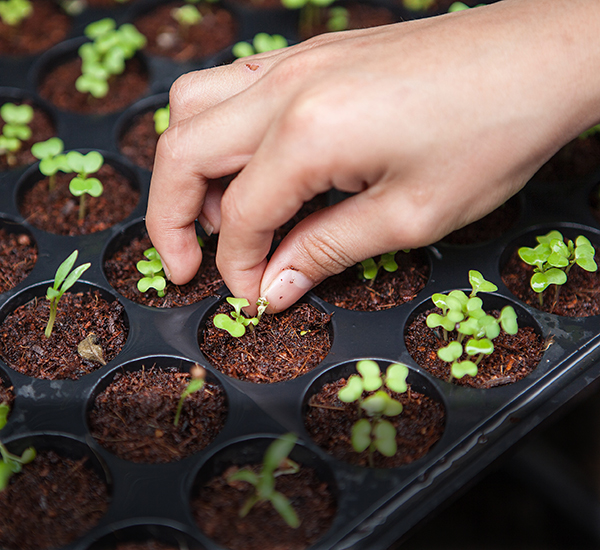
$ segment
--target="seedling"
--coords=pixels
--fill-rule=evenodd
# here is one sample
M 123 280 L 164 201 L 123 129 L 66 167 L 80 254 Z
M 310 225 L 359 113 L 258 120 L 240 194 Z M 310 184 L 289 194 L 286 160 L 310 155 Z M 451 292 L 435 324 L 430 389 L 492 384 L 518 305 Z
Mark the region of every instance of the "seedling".
M 203 388 L 206 375 L 206 370 L 196 363 L 190 370 L 191 380 L 182 393 L 179 400 L 173 425 L 178 426 L 179 421 L 184 402 L 187 397 Z
M 558 301 L 560 287 L 567 282 L 568 274 L 573 266 L 577 265 L 586 271 L 591 272 L 597 271 L 598 267 L 595 261 L 595 249 L 588 239 L 582 235 L 578 236 L 574 242 L 569 239 L 565 240 L 562 234 L 555 229 L 545 235 L 536 237 L 539 244 L 534 248 L 526 247 L 519 248 L 518 252 L 519 256 L 526 264 L 534 266 L 534 272 L 530 281 L 531 288 L 538 294 L 540 306 L 543 306 L 543 292 L 552 284 L 556 285 L 554 304 Z
M 436 331 L 441 328 L 444 341 L 450 343 L 439 349 L 437 355 L 443 361 L 451 364 L 451 377 L 459 379 L 466 375 L 477 376 L 478 366 L 482 359 L 494 351 L 493 340 L 500 335 L 501 329 L 510 334 L 516 334 L 518 330 L 517 316 L 512 306 L 504 306 L 498 319 L 483 310 L 483 301 L 476 295 L 480 292 L 492 292 L 497 290 L 497 286 L 484 278 L 480 272 L 472 270 L 468 273 L 472 290 L 469 296 L 459 290 L 451 291 L 448 295 L 437 293 L 432 296 L 432 301 L 443 313 L 431 313 L 427 316 L 426 325 Z M 474 357 L 474 361 L 468 360 L 459 361 L 465 352 L 470 357 Z M 456 339 L 449 341 L 451 333 L 456 335 Z
M 160 108 L 155 111 L 153 117 L 155 128 L 156 134 L 161 135 L 168 128 L 170 116 L 170 107 L 168 104 L 164 107 Z
M 348 29 L 350 17 L 349 11 L 345 8 L 340 6 L 333 6 L 328 11 L 327 29 L 332 32 L 342 31 Z
M 9 480 L 12 474 L 20 472 L 23 465 L 29 463 L 34 460 L 36 453 L 35 449 L 32 447 L 27 448 L 20 456 L 12 454 L 8 451 L 4 445 L 0 441 L 0 454 L 2 458 L 0 462 L 0 491 L 4 490 L 8 485 Z M 10 409 L 9 405 L 5 402 L 0 404 L 0 430 L 6 425 L 8 416 Z
M 453 2 L 455 3 L 451 4 L 448 10 L 448 13 L 466 10 L 471 8 L 469 6 L 462 2 Z M 484 4 L 477 4 L 477 5 L 473 7 L 478 7 L 486 5 Z
M 300 521 L 294 509 L 288 499 L 281 493 L 275 490 L 275 478 L 281 475 L 296 474 L 299 470 L 299 465 L 288 457 L 298 438 L 293 432 L 281 436 L 268 447 L 263 457 L 263 462 L 259 474 L 246 467 L 236 471 L 227 478 L 228 483 L 235 481 L 244 481 L 254 486 L 254 492 L 240 509 L 239 516 L 243 518 L 247 515 L 255 504 L 262 502 L 269 502 L 291 528 L 296 528 L 300 525 Z
M 86 194 L 98 198 L 103 192 L 103 185 L 96 177 L 88 177 L 99 170 L 102 166 L 104 162 L 103 156 L 97 151 L 92 151 L 85 154 L 75 151 L 70 151 L 65 156 L 64 162 L 67 171 L 78 174 L 69 182 L 69 189 L 72 194 L 80 199 L 78 219 L 83 221 L 86 211 Z
M 33 144 L 31 148 L 31 154 L 40 160 L 39 169 L 41 173 L 49 178 L 49 192 L 55 189 L 56 172 L 60 171 L 66 172 L 70 171 L 66 161 L 66 155 L 63 154 L 64 144 L 60 138 L 56 137 L 52 137 L 45 141 Z
M 3 429 L 6 424 L 8 419 L 8 415 L 10 411 L 10 408 L 8 404 L 9 403 L 3 402 L 1 403 L 0 404 L 0 430 Z
M 27 18 L 33 13 L 33 4 L 28 0 L 0 0 L 0 18 L 2 22 L 10 27 L 17 27 Z
M 294 10 L 300 8 L 299 25 L 299 30 L 301 35 L 306 36 L 308 35 L 325 20 L 325 10 L 336 0 L 281 0 L 284 7 Z
M 180 32 L 183 37 L 187 37 L 189 33 L 189 28 L 201 22 L 203 18 L 202 15 L 196 6 L 189 4 L 184 4 L 183 6 L 171 9 L 171 15 L 175 21 L 179 24 Z
M 257 301 L 258 311 L 256 316 L 251 318 L 245 317 L 241 310 L 249 305 L 248 299 L 242 298 L 226 297 L 227 302 L 235 308 L 229 315 L 222 313 L 215 315 L 213 322 L 214 326 L 220 329 L 226 330 L 232 336 L 237 338 L 243 336 L 246 331 L 246 327 L 253 327 L 257 325 L 268 304 L 268 302 L 262 297 Z
M 600 133 L 600 124 L 598 124 L 581 133 L 578 137 L 583 140 L 586 139 L 591 136 Z
M 359 373 L 350 376 L 345 386 L 339 390 L 338 397 L 341 401 L 347 403 L 356 402 L 359 407 L 359 411 L 367 416 L 361 418 L 353 425 L 351 439 L 354 450 L 359 453 L 368 450 L 369 464 L 373 468 L 373 454 L 376 450 L 383 455 L 389 457 L 394 456 L 397 450 L 396 435 L 396 430 L 392 423 L 383 417 L 393 417 L 399 415 L 403 409 L 402 404 L 390 396 L 385 390 L 380 389 L 384 386 L 397 393 L 404 393 L 407 389 L 406 379 L 408 375 L 408 366 L 399 363 L 391 364 L 383 377 L 378 364 L 370 359 L 357 362 L 356 368 Z
M 434 4 L 435 0 L 402 0 L 402 3 L 405 8 L 412 11 L 424 11 L 430 8 Z
M 287 47 L 288 43 L 287 39 L 281 35 L 277 34 L 271 35 L 267 33 L 259 33 L 254 36 L 251 44 L 248 42 L 243 41 L 235 44 L 232 49 L 233 55 L 237 58 L 246 57 L 258 53 L 262 53 Z
M 50 338 L 57 313 L 58 303 L 60 299 L 67 290 L 72 287 L 86 270 L 90 267 L 90 263 L 83 264 L 74 269 L 73 268 L 78 255 L 78 250 L 75 250 L 57 269 L 53 285 L 47 289 L 46 298 L 50 303 L 50 312 L 48 322 L 45 331 L 46 338 Z
M 14 154 L 21 148 L 22 142 L 31 138 L 32 132 L 28 125 L 33 118 L 34 112 L 32 107 L 26 104 L 18 105 L 8 102 L 0 106 L 0 116 L 4 122 L 0 139 L 0 155 L 6 155 L 9 166 L 16 165 L 16 158 Z
M 388 272 L 394 272 L 398 270 L 398 265 L 395 260 L 395 256 L 398 251 L 394 251 L 381 255 L 379 261 L 376 262 L 374 258 L 369 258 L 360 262 L 362 269 L 362 275 L 363 279 L 371 281 L 375 280 L 380 268 L 382 268 Z

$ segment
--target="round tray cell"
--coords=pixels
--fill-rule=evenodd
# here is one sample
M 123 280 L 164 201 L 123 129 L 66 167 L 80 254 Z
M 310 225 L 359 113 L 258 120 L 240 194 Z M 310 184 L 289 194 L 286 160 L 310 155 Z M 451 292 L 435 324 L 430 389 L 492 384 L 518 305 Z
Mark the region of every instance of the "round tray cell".
M 116 357 L 124 345 L 128 335 L 128 321 L 122 304 L 106 291 L 84 283 L 77 283 L 59 299 L 55 323 L 50 336 L 46 339 L 45 332 L 50 313 L 50 303 L 45 297 L 49 284 L 42 284 L 26 289 L 8 301 L 0 311 L 0 330 L 2 334 L 0 341 L 0 358 L 11 368 L 28 376 L 36 378 L 55 380 L 62 379 L 77 379 L 98 369 Z
M 153 247 L 146 231 L 144 221 L 139 221 L 132 224 L 110 242 L 104 255 L 104 271 L 108 281 L 115 290 L 128 299 L 144 305 L 163 308 L 186 306 L 197 302 L 210 296 L 215 296 L 224 284 L 215 264 L 216 244 L 216 237 L 206 237 L 198 227 L 198 232 L 202 242 L 203 257 L 201 266 L 195 277 L 187 284 L 178 286 L 168 282 L 163 297 L 159 296 L 157 290 L 151 288 L 142 293 L 138 288 L 138 281 L 146 276 L 136 269 L 139 261 L 149 261 L 143 253 Z
M 189 535 L 169 526 L 153 524 L 152 525 L 140 524 L 117 529 L 112 528 L 110 532 L 89 546 L 86 550 L 180 550 L 184 549 L 191 550 L 203 550 L 202 546 Z
M 155 2 L 144 10 L 134 21 L 136 28 L 146 36 L 148 42 L 145 48 L 145 52 L 156 56 L 167 57 L 177 62 L 206 59 L 236 42 L 238 23 L 232 13 L 217 3 L 203 2 L 196 5 L 201 17 L 198 22 L 187 26 L 181 25 L 173 16 L 174 11 L 185 5 L 183 1 Z
M 338 491 L 330 468 L 310 450 L 297 442 L 288 456 L 294 463 L 289 465 L 290 473 L 278 475 L 275 479 L 275 491 L 283 495 L 294 510 L 300 522 L 297 528 L 290 527 L 268 501 L 260 502 L 254 505 L 244 518 L 240 518 L 240 510 L 254 493 L 253 485 L 245 481 L 228 480 L 229 476 L 243 469 L 248 469 L 257 475 L 261 472 L 264 453 L 275 438 L 262 437 L 238 442 L 230 445 L 212 457 L 201 469 L 196 479 L 191 499 L 192 513 L 197 524 L 204 534 L 222 546 L 234 550 L 259 550 L 284 547 L 288 550 L 300 550 L 315 544 L 328 530 L 335 518 Z
M 212 309 L 201 324 L 198 336 L 200 349 L 210 364 L 215 368 L 232 378 L 260 384 L 277 382 L 294 379 L 308 372 L 319 365 L 326 357 L 331 347 L 333 339 L 331 323 L 331 315 L 324 312 L 307 301 L 302 301 L 277 314 L 264 314 L 257 326 L 247 328 L 243 336 L 235 337 L 225 330 L 214 326 L 213 320 L 216 314 L 230 315 L 234 310 L 230 304 L 223 300 Z
M 30 232 L 18 223 L 5 218 L 0 218 L 0 293 L 5 292 L 12 289 L 24 280 L 33 268 L 37 260 L 38 254 L 37 246 Z
M 569 269 L 566 283 L 562 285 L 551 285 L 541 293 L 534 292 L 530 283 L 531 279 L 534 274 L 534 267 L 525 263 L 518 255 L 518 250 L 522 247 L 534 248 L 538 245 L 537 237 L 544 237 L 551 231 L 555 230 L 561 233 L 565 242 L 571 241 L 575 243 L 578 236 L 582 235 L 590 241 L 596 250 L 595 255 L 596 262 L 600 261 L 598 253 L 600 240 L 597 234 L 582 228 L 558 224 L 551 226 L 544 226 L 521 235 L 508 245 L 500 259 L 500 269 L 503 282 L 512 294 L 531 307 L 553 314 L 568 317 L 588 317 L 600 314 L 600 296 L 597 291 L 600 283 L 600 271 L 590 272 L 575 264 Z
M 140 101 L 125 112 L 119 121 L 116 139 L 120 152 L 128 158 L 135 164 L 148 171 L 152 171 L 157 143 L 160 135 L 156 130 L 154 116 L 156 110 L 164 108 L 168 105 L 169 98 L 167 93 L 150 97 Z
M 79 92 L 75 87 L 75 82 L 81 74 L 81 59 L 78 54 L 78 48 L 88 40 L 77 38 L 62 42 L 41 56 L 37 63 L 35 80 L 38 92 L 40 96 L 62 110 L 87 115 L 102 115 L 119 111 L 124 109 L 138 100 L 148 92 L 149 86 L 149 74 L 144 58 L 139 54 L 126 61 L 124 72 L 111 78 L 108 93 L 103 97 L 96 98 L 87 93 Z
M 59 3 L 48 0 L 32 0 L 32 14 L 22 20 L 18 26 L 12 26 L 0 21 L 0 55 L 18 57 L 31 55 L 45 50 L 65 39 L 71 28 L 71 19 L 62 9 Z
M 437 355 L 437 351 L 460 337 L 457 331 L 448 332 L 446 338 L 442 327 L 429 328 L 426 323 L 427 316 L 431 313 L 443 314 L 441 309 L 437 308 L 431 299 L 426 300 L 413 311 L 405 326 L 405 344 L 411 356 L 420 367 L 440 379 L 458 385 L 486 389 L 512 384 L 532 373 L 539 363 L 545 350 L 545 343 L 541 328 L 529 312 L 519 304 L 501 296 L 479 292 L 477 296 L 483 301 L 483 308 L 486 313 L 497 318 L 504 306 L 511 306 L 517 315 L 518 331 L 514 336 L 502 331 L 493 341 L 493 352 L 489 355 L 484 355 L 477 367 L 477 376 L 464 375 L 460 380 L 451 376 L 451 363 L 442 361 Z M 478 355 L 470 356 L 464 351 L 457 361 L 477 361 Z M 472 337 L 466 336 L 462 343 L 463 350 Z M 471 290 L 462 290 L 468 296 Z
M 44 141 L 56 135 L 56 127 L 55 122 L 51 114 L 24 90 L 13 88 L 0 88 L 0 108 L 6 104 L 12 104 L 17 107 L 15 115 L 20 116 L 19 111 L 24 104 L 33 109 L 33 117 L 26 125 L 30 132 L 30 137 L 19 140 L 20 144 L 16 151 L 0 154 L 0 172 L 26 166 L 37 161 L 31 152 L 31 148 L 34 143 Z M 9 118 L 7 122 L 0 113 L 0 133 L 4 133 L 4 125 L 11 122 L 9 110 Z M 2 39 L 0 35 L 0 44 Z
M 366 417 L 361 411 L 360 403 L 375 392 L 363 391 L 362 395 L 353 402 L 342 402 L 338 397 L 338 393 L 346 384 L 350 376 L 358 375 L 356 370 L 357 360 L 336 366 L 327 371 L 315 380 L 305 395 L 303 409 L 305 427 L 311 438 L 329 454 L 338 460 L 363 467 L 390 468 L 400 467 L 413 462 L 426 455 L 442 436 L 445 426 L 445 407 L 438 391 L 425 377 L 410 369 L 406 378 L 407 390 L 403 393 L 395 393 L 384 385 L 377 391 L 384 391 L 394 400 L 402 405 L 402 411 L 397 415 L 379 417 L 392 424 L 396 431 L 395 439 L 398 450 L 391 456 L 385 456 L 375 449 L 358 452 L 354 449 L 351 439 L 353 427 L 358 420 Z M 381 380 L 385 383 L 385 374 L 391 362 L 376 360 L 382 374 Z M 371 425 L 371 434 L 377 429 L 377 422 L 374 416 Z
M 372 258 L 378 268 L 375 278 L 368 280 L 364 279 L 362 265 L 358 264 L 337 275 L 328 278 L 313 290 L 314 294 L 328 303 L 346 309 L 361 311 L 380 311 L 401 305 L 414 299 L 427 283 L 430 275 L 430 263 L 425 249 L 416 249 L 408 252 L 398 251 L 394 257 L 399 269 L 389 272 L 382 266 L 385 258 L 379 257 Z
M 17 202 L 20 213 L 31 225 L 50 233 L 62 235 L 83 235 L 105 230 L 126 219 L 134 211 L 140 200 L 140 187 L 136 176 L 112 154 L 99 150 L 105 161 L 98 171 L 88 176 L 99 179 L 104 189 L 99 197 L 86 194 L 79 196 L 73 195 L 69 189 L 71 180 L 76 177 L 75 173 L 58 172 L 53 181 L 40 173 L 37 166 L 32 167 L 23 176 L 18 185 Z M 84 218 L 80 218 L 81 197 L 85 201 Z M 91 150 L 82 150 L 81 153 L 88 154 Z
M 37 457 L 31 462 L 24 465 L 20 473 L 11 476 L 8 487 L 0 493 L 0 546 L 6 550 L 39 550 L 62 547 L 83 536 L 98 523 L 109 507 L 110 494 L 105 467 L 87 446 L 75 440 L 61 436 L 39 435 L 6 441 L 6 446 L 11 453 L 21 456 L 27 448 L 34 447 Z
M 227 415 L 227 397 L 223 388 L 212 374 L 193 362 L 171 357 L 149 357 L 126 364 L 105 377 L 95 391 L 89 406 L 88 423 L 92 436 L 105 448 L 122 459 L 140 463 L 165 463 L 180 460 L 200 451 L 212 442 L 224 426 Z M 177 411 L 182 395 L 192 381 L 194 373 L 205 377 L 202 387 L 185 397 L 177 419 Z

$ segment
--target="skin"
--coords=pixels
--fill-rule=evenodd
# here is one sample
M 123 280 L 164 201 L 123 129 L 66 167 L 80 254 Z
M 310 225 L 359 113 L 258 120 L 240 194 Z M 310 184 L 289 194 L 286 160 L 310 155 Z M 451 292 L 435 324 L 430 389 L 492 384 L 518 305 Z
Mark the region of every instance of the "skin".
M 208 232 L 220 233 L 216 263 L 231 293 L 255 303 L 259 295 L 268 298 L 270 312 L 284 310 L 320 281 L 366 258 L 394 250 L 424 246 L 487 214 L 517 192 L 546 160 L 563 145 L 600 120 L 600 43 L 599 39 L 600 3 L 594 0 L 505 0 L 491 5 L 437 17 L 376 28 L 323 35 L 287 49 L 244 58 L 228 66 L 190 73 L 176 80 L 170 93 L 171 123 L 158 142 L 146 221 L 150 237 L 160 254 L 170 279 L 178 285 L 190 280 L 202 262 L 195 238 L 194 222 L 197 218 Z M 268 261 L 273 231 L 292 217 L 305 201 L 331 188 L 356 194 L 305 219 L 285 238 Z M 211 180 L 237 173 L 225 191 Z

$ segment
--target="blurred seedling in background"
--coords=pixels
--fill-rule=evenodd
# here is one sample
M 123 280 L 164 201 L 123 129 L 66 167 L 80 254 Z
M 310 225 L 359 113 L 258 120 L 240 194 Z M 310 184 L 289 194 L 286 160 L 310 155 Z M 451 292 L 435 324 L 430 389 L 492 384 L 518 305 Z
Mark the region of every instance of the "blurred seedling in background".
M 69 182 L 69 189 L 72 194 L 80 199 L 78 218 L 81 222 L 85 217 L 86 211 L 86 195 L 97 197 L 101 196 L 103 192 L 103 186 L 99 179 L 89 175 L 96 173 L 104 165 L 104 157 L 97 151 L 91 151 L 86 154 L 83 154 L 77 151 L 70 151 L 65 156 L 65 171 L 69 173 L 74 173 L 77 175 Z
M 338 398 L 343 402 L 348 403 L 357 402 L 360 414 L 365 416 L 359 419 L 352 427 L 351 442 L 355 451 L 359 453 L 368 450 L 369 465 L 373 468 L 373 454 L 376 450 L 383 455 L 389 457 L 394 456 L 397 451 L 396 430 L 393 424 L 384 417 L 394 417 L 400 414 L 403 409 L 402 404 L 387 393 L 382 387 L 397 393 L 403 393 L 407 391 L 406 379 L 409 371 L 407 366 L 399 363 L 389 365 L 384 376 L 381 375 L 380 368 L 376 361 L 368 360 L 357 361 L 356 368 L 359 374 L 351 375 L 347 381 L 345 386 L 338 391 Z
M 0 20 L 6 25 L 13 28 L 16 34 L 19 25 L 33 13 L 33 5 L 31 1 L 27 0 L 0 0 Z
M 273 507 L 290 527 L 296 528 L 300 525 L 300 521 L 288 498 L 274 489 L 277 476 L 294 474 L 298 472 L 300 467 L 297 463 L 291 460 L 288 456 L 296 444 L 297 436 L 291 432 L 281 436 L 269 445 L 264 455 L 261 470 L 257 473 L 248 467 L 237 470 L 227 477 L 227 482 L 248 482 L 254 487 L 254 492 L 240 509 L 239 516 L 245 518 L 254 505 L 263 502 L 270 502 Z
M 581 133 L 578 137 L 579 139 L 583 140 L 600 133 L 600 124 L 598 124 Z
M 16 163 L 16 158 L 15 153 L 21 149 L 23 142 L 31 138 L 32 132 L 28 124 L 32 121 L 34 114 L 33 108 L 28 104 L 17 105 L 8 101 L 0 107 L 0 116 L 4 123 L 0 137 L 0 155 L 6 155 L 8 165 L 13 167 Z
M 449 6 L 448 13 L 450 13 L 470 9 L 470 7 L 466 4 L 462 2 L 455 2 Z M 475 7 L 485 6 L 485 4 L 477 4 Z
M 126 23 L 117 28 L 115 20 L 110 18 L 103 18 L 86 26 L 84 30 L 85 35 L 93 41 L 84 44 L 79 48 L 78 52 L 82 62 L 82 74 L 77 80 L 75 85 L 77 90 L 82 93 L 88 93 L 94 98 L 101 98 L 107 95 L 111 78 L 124 72 L 127 60 L 131 59 L 146 43 L 146 38 L 131 24 Z
M 0 442 L 0 454 L 2 459 L 0 462 L 0 491 L 3 491 L 8 485 L 10 478 L 13 474 L 18 473 L 22 470 L 22 466 L 31 462 L 36 458 L 36 450 L 32 447 L 27 448 L 20 456 L 10 453 L 4 445 Z M 0 404 L 0 431 L 6 424 L 10 408 L 7 403 L 4 402 Z
M 46 298 L 50 303 L 50 312 L 49 317 L 45 331 L 46 338 L 50 338 L 56 318 L 58 305 L 59 301 L 66 291 L 72 287 L 78 280 L 81 276 L 91 265 L 90 263 L 83 264 L 74 269 L 73 268 L 78 255 L 78 250 L 75 250 L 56 270 L 53 286 L 47 288 Z
M 443 361 L 450 364 L 451 375 L 450 381 L 453 377 L 459 379 L 466 375 L 473 377 L 477 375 L 479 364 L 484 357 L 490 355 L 494 350 L 493 340 L 499 336 L 502 328 L 507 334 L 515 335 L 518 330 L 517 316 L 512 306 L 505 306 L 501 311 L 498 319 L 483 310 L 483 301 L 476 295 L 480 292 L 493 292 L 497 290 L 496 285 L 484 279 L 480 272 L 471 269 L 469 273 L 469 281 L 473 290 L 468 297 L 463 291 L 455 290 L 446 295 L 439 293 L 432 295 L 432 301 L 443 313 L 430 313 L 426 319 L 427 326 L 435 331 L 448 344 L 438 350 L 437 355 Z M 464 353 L 475 360 L 460 360 Z M 441 336 L 438 329 L 442 330 Z
M 398 265 L 394 258 L 399 251 L 393 251 L 381 255 L 379 260 L 376 262 L 374 258 L 369 258 L 360 262 L 362 273 L 362 278 L 371 282 L 372 283 L 376 278 L 378 273 L 381 268 L 390 273 L 398 270 Z M 403 252 L 408 252 L 411 250 L 408 249 Z
M 199 391 L 203 388 L 206 375 L 206 370 L 196 363 L 190 370 L 191 380 L 182 393 L 179 400 L 174 420 L 174 425 L 178 426 L 180 417 L 185 399 L 194 393 Z
M 267 33 L 259 33 L 254 36 L 252 43 L 244 41 L 239 42 L 234 45 L 232 49 L 233 55 L 237 58 L 242 58 L 259 53 L 263 53 L 287 47 L 288 43 L 287 39 L 281 35 L 277 34 L 271 35 Z
M 558 300 L 561 286 L 567 282 L 569 272 L 573 266 L 577 265 L 586 271 L 591 272 L 597 271 L 598 267 L 595 261 L 595 249 L 589 240 L 582 235 L 578 236 L 574 242 L 569 239 L 565 240 L 562 234 L 555 229 L 545 235 L 535 237 L 539 244 L 534 248 L 524 247 L 518 248 L 518 255 L 526 264 L 534 266 L 534 273 L 530 280 L 531 288 L 538 294 L 540 307 L 543 306 L 543 292 L 551 285 L 556 285 L 552 311 Z
M 243 314 L 242 309 L 249 306 L 248 300 L 244 298 L 227 297 L 226 300 L 234 309 L 229 315 L 222 313 L 215 315 L 213 322 L 214 326 L 220 329 L 225 330 L 233 337 L 242 337 L 246 332 L 246 327 L 252 328 L 258 324 L 268 304 L 264 298 L 260 298 L 257 302 L 258 310 L 256 317 L 247 317 Z
M 64 144 L 60 138 L 56 137 L 52 137 L 45 141 L 36 143 L 32 145 L 31 152 L 33 156 L 40 160 L 39 167 L 40 172 L 49 178 L 49 191 L 54 191 L 56 180 L 56 172 L 61 171 L 66 172 L 70 171 L 66 161 L 66 155 L 63 154 Z
M 402 0 L 402 3 L 405 8 L 411 11 L 425 11 L 435 4 L 435 0 Z
M 300 9 L 299 24 L 299 35 L 306 36 L 312 35 L 317 28 L 324 23 L 328 26 L 328 30 L 332 31 L 343 30 L 348 26 L 348 11 L 344 13 L 338 10 L 332 12 L 328 9 L 335 0 L 281 0 L 284 7 L 293 10 Z M 333 20 L 331 24 L 328 21 Z
M 153 114 L 153 118 L 155 129 L 156 134 L 161 135 L 167 129 L 169 125 L 170 115 L 170 104 L 165 106 L 157 109 Z
M 172 9 L 170 13 L 173 18 L 178 24 L 181 37 L 185 40 L 188 36 L 190 27 L 199 23 L 203 20 L 203 16 L 200 11 L 195 5 L 199 0 L 191 1 L 188 0 L 184 5 Z

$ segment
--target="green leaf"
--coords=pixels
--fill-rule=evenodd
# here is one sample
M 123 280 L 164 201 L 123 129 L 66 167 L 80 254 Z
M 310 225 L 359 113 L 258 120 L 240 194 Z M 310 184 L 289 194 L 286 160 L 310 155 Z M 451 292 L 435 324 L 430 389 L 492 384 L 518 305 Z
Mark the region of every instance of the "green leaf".
M 402 403 L 388 396 L 388 398 L 386 402 L 385 407 L 382 413 L 385 416 L 391 417 L 399 415 L 403 411 L 403 407 Z
M 245 41 L 241 41 L 236 43 L 232 48 L 232 53 L 234 57 L 238 58 L 242 58 L 250 56 L 255 54 L 256 52 L 251 44 Z
M 340 401 L 348 403 L 353 402 L 359 399 L 362 394 L 364 389 L 363 385 L 363 381 L 361 377 L 357 375 L 351 375 L 347 381 L 345 386 L 341 388 L 338 392 L 338 397 Z
M 257 486 L 259 481 L 259 477 L 256 473 L 252 471 L 247 468 L 242 468 L 227 476 L 227 482 L 234 481 L 243 481 L 249 483 L 254 486 Z
M 384 269 L 388 272 L 394 272 L 398 270 L 398 265 L 395 260 L 395 255 L 397 251 L 387 253 L 383 254 L 380 259 L 380 263 Z M 335 7 L 331 10 L 336 9 Z M 339 9 L 344 9 L 343 7 Z
M 534 291 L 538 293 L 542 292 L 552 284 L 560 285 L 565 284 L 567 280 L 567 276 L 564 271 L 556 268 L 552 268 L 544 273 L 534 273 L 530 281 L 531 286 Z
M 371 280 L 375 278 L 378 272 L 378 268 L 373 258 L 369 258 L 360 262 L 363 268 L 363 278 L 367 280 Z
M 243 324 L 236 321 L 227 315 L 223 313 L 215 315 L 213 322 L 214 326 L 220 329 L 226 330 L 232 337 L 240 337 L 244 335 L 247 330 Z
M 473 289 L 472 298 L 479 292 L 493 292 L 498 290 L 497 286 L 491 282 L 486 280 L 480 272 L 475 270 L 469 270 L 469 280 L 471 285 Z
M 505 306 L 501 311 L 499 320 L 502 327 L 504 331 L 508 334 L 515 335 L 518 331 L 517 314 L 512 306 Z
M 153 116 L 155 127 L 155 131 L 159 136 L 167 129 L 169 125 L 170 113 L 170 105 L 167 104 L 165 107 L 160 108 L 156 110 Z
M 518 249 L 518 254 L 522 261 L 529 265 L 531 265 L 540 268 L 542 267 L 546 260 L 547 255 L 538 250 L 539 247 L 534 248 L 526 247 L 522 247 Z
M 75 82 L 76 90 L 82 93 L 89 93 L 96 98 L 101 98 L 107 95 L 109 88 L 107 80 L 88 74 L 82 74 Z
M 242 309 L 249 306 L 249 303 L 247 299 L 243 298 L 241 298 L 227 297 L 226 300 L 229 304 L 233 306 L 236 313 L 240 315 L 242 314 Z
M 110 18 L 103 18 L 87 25 L 84 30 L 84 34 L 89 38 L 94 39 L 98 38 L 110 32 L 116 28 L 116 23 L 114 19 Z
M 1 402 L 3 403 L 0 403 L 0 431 L 6 425 L 10 409 L 9 405 L 5 402 Z
M 396 430 L 390 422 L 382 419 L 375 427 L 373 431 L 374 437 L 374 447 L 383 455 L 389 457 L 394 456 L 397 451 L 396 436 Z
M 541 236 L 537 236 L 536 239 L 540 244 L 544 244 L 549 245 L 553 240 L 557 240 L 564 241 L 563 235 L 559 231 L 555 230 L 552 230 L 545 235 Z
M 370 392 L 379 389 L 383 383 L 379 366 L 375 361 L 367 360 L 362 360 L 357 362 L 356 369 L 362 375 L 364 390 Z
M 78 254 L 78 250 L 74 250 L 59 266 L 56 271 L 54 280 L 53 289 L 58 290 L 60 286 L 67 276 L 73 267 L 76 261 Z
M 407 391 L 407 378 L 409 373 L 409 369 L 405 364 L 395 363 L 388 366 L 386 373 L 385 385 L 391 390 L 398 393 L 403 393 Z
M 455 327 L 455 323 L 446 317 L 440 315 L 436 313 L 430 313 L 426 319 L 426 323 L 428 327 L 433 329 L 440 326 L 448 331 L 452 331 Z
M 371 443 L 371 425 L 368 419 L 362 418 L 357 421 L 352 427 L 351 434 L 351 440 L 354 450 L 359 453 L 367 449 Z
M 22 141 L 25 141 L 31 138 L 32 134 L 32 131 L 27 125 L 14 123 L 8 124 L 8 123 L 3 126 L 3 133 L 6 137 L 11 138 L 16 138 Z
M 385 391 L 381 390 L 367 397 L 361 404 L 361 408 L 365 411 L 367 415 L 372 416 L 382 414 L 386 408 L 388 402 L 391 398 Z
M 96 178 L 87 178 L 75 177 L 70 181 L 69 188 L 70 192 L 75 196 L 80 196 L 86 193 L 94 197 L 97 197 L 101 195 L 103 191 L 102 183 Z
M 81 265 L 76 268 L 67 276 L 60 289 L 61 293 L 63 293 L 74 285 L 81 276 L 91 265 L 91 263 L 86 263 Z
M 32 145 L 31 150 L 32 155 L 40 160 L 51 158 L 63 152 L 64 148 L 64 143 L 59 137 L 52 137 L 45 141 L 38 142 Z
M 144 277 L 137 282 L 137 287 L 140 292 L 145 293 L 151 288 L 155 289 L 156 291 L 160 293 L 164 291 L 166 287 L 166 281 L 164 277 L 159 275 L 152 276 L 148 276 Z
M 450 363 L 456 360 L 462 355 L 463 351 L 461 344 L 458 342 L 454 341 L 449 343 L 446 347 L 440 348 L 437 353 L 438 356 L 442 361 Z
M 469 318 L 458 325 L 457 330 L 460 334 L 475 336 L 480 332 L 481 328 L 480 324 L 476 318 Z
M 34 112 L 32 107 L 27 104 L 18 105 L 9 102 L 4 104 L 0 107 L 0 115 L 5 122 L 9 124 L 24 125 L 28 124 L 33 118 Z
M 454 363 L 451 368 L 451 372 L 453 377 L 459 379 L 466 375 L 473 377 L 477 376 L 477 367 L 474 362 L 468 361 L 462 361 L 464 362 Z
M 265 453 L 263 459 L 263 472 L 268 473 L 274 472 L 288 456 L 294 447 L 297 441 L 297 436 L 293 433 L 286 433 L 275 440 L 274 442 L 270 444 Z
M 291 528 L 296 528 L 300 526 L 300 521 L 289 500 L 282 493 L 275 491 L 270 495 L 269 500 L 274 508 Z
M 487 338 L 483 338 L 481 339 L 473 339 L 469 340 L 465 346 L 465 350 L 467 354 L 471 356 L 481 354 L 490 355 L 494 350 L 494 346 L 491 340 Z
M 162 263 L 160 259 L 154 259 L 149 261 L 143 260 L 138 261 L 136 265 L 137 270 L 144 275 L 151 277 L 157 274 L 162 274 L 163 270 Z
M 486 316 L 478 320 L 481 328 L 486 337 L 492 340 L 498 337 L 500 333 L 500 326 L 498 320 L 494 317 L 490 315 L 486 315 Z

